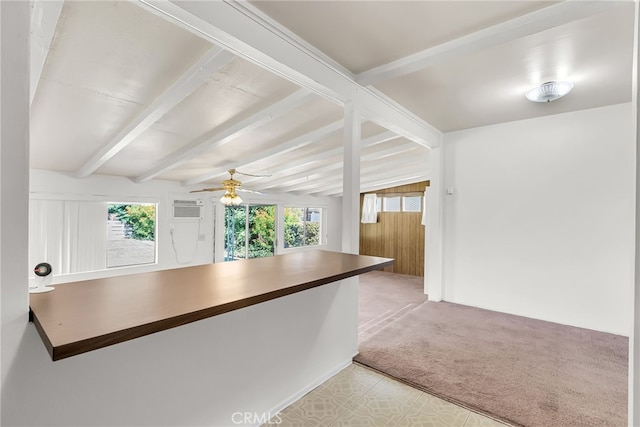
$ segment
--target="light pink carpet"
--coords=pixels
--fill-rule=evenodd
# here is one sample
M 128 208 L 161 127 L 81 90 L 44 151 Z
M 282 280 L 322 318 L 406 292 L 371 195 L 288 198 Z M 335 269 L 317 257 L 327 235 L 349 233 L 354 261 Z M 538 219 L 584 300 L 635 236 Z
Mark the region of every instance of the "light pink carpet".
M 449 400 L 512 423 L 527 426 L 561 427 L 576 426 L 625 426 L 627 422 L 627 382 L 628 338 L 444 302 L 439 303 L 425 302 L 403 314 L 361 341 L 356 361 Z M 361 278 L 360 295 L 366 294 L 366 281 Z

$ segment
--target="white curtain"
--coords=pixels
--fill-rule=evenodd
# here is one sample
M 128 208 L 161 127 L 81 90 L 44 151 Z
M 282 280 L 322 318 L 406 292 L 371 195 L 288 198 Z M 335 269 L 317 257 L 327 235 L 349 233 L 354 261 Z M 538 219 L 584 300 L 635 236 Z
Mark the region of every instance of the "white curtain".
M 100 270 L 106 268 L 107 244 L 107 202 L 82 201 L 30 200 L 29 267 L 33 268 L 38 262 L 46 262 L 51 263 L 54 275 Z
M 421 225 L 427 226 L 427 189 L 425 189 L 423 199 L 423 203 L 422 214 Z
M 38 263 L 47 262 L 52 266 L 54 275 L 60 274 L 62 269 L 62 251 L 63 231 L 64 201 L 50 200 L 30 200 L 29 217 L 29 267 L 31 271 Z
M 63 251 L 67 256 L 63 258 L 63 271 L 70 273 L 100 270 L 106 268 L 107 246 L 107 216 L 108 208 L 106 202 L 65 201 L 65 224 L 64 228 L 65 236 L 63 244 Z
M 364 197 L 362 212 L 362 216 L 361 223 L 377 223 L 376 200 L 376 194 L 365 194 Z

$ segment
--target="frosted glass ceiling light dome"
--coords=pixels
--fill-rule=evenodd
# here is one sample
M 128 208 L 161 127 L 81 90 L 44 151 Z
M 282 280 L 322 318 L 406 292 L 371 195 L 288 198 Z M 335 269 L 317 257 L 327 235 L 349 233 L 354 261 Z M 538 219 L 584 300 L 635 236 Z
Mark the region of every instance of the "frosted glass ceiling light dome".
M 242 203 L 242 199 L 234 192 L 236 191 L 226 191 L 224 195 L 220 198 L 220 202 L 226 205 L 230 205 L 234 206 L 238 205 Z
M 539 86 L 527 91 L 525 95 L 527 99 L 533 102 L 550 102 L 568 94 L 574 87 L 573 83 L 569 82 L 560 82 L 553 81 L 544 83 Z

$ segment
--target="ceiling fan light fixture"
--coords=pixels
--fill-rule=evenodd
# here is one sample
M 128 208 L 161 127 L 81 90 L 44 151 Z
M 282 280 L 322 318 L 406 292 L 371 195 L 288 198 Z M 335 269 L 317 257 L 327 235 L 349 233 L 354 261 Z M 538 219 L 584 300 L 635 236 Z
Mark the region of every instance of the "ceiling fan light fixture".
M 224 204 L 225 205 L 231 205 L 235 206 L 240 204 L 242 203 L 242 199 L 235 192 L 227 191 L 226 191 L 224 195 L 220 198 L 220 202 Z
M 533 102 L 549 102 L 562 97 L 569 93 L 574 87 L 573 83 L 565 81 L 565 82 L 551 81 L 542 84 L 526 92 L 525 95 L 527 99 Z

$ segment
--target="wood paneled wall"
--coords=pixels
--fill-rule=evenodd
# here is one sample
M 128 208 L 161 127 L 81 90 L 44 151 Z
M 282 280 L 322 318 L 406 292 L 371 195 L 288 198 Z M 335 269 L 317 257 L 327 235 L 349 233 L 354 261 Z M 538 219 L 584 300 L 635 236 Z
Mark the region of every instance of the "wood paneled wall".
M 386 271 L 417 276 L 424 276 L 424 242 L 425 230 L 421 223 L 422 213 L 408 212 L 378 212 L 378 222 L 374 224 L 360 224 L 360 254 L 395 258 L 394 266 L 383 269 Z M 393 193 L 424 192 L 425 187 L 429 185 L 429 181 L 422 182 L 375 191 L 376 194 Z M 362 212 L 362 206 L 365 194 L 361 194 L 360 201 L 360 212 Z

